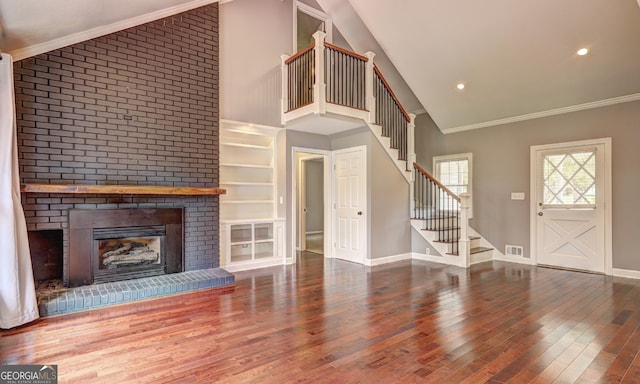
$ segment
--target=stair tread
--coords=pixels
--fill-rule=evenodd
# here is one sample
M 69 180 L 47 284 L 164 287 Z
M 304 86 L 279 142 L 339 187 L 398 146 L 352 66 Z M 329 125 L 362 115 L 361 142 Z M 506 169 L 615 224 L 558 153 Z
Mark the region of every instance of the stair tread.
M 468 236 L 469 240 L 477 240 L 482 238 L 479 236 L 469 236 L 469 238 Z
M 470 253 L 473 254 L 489 251 L 493 250 L 493 248 L 485 247 L 475 247 L 470 249 Z
M 458 242 L 458 239 L 454 240 L 453 239 L 449 240 L 433 240 L 434 243 L 438 243 L 451 244 Z

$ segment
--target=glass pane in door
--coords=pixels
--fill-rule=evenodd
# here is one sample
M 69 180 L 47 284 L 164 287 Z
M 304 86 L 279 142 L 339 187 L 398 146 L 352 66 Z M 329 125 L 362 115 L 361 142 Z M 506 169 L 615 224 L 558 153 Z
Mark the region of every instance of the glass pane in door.
M 543 204 L 547 206 L 593 206 L 596 202 L 596 151 L 594 150 L 571 153 L 549 154 L 544 156 L 543 161 Z

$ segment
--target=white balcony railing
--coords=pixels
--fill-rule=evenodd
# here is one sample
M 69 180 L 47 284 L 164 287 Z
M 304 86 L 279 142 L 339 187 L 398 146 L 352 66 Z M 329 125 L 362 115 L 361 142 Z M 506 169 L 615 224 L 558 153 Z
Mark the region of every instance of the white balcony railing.
M 373 60 L 376 54 L 369 52 L 362 55 L 323 41 L 326 35 L 322 32 L 316 32 L 314 36 L 315 40 L 313 44 L 292 56 L 282 55 L 282 125 L 309 114 L 323 114 L 330 113 L 362 119 L 368 123 L 382 126 L 382 136 L 390 138 L 390 147 L 398 150 L 398 159 L 406 162 L 406 171 L 411 170 L 411 164 L 415 161 L 414 144 L 414 126 L 413 115 L 409 115 L 403 107 Z

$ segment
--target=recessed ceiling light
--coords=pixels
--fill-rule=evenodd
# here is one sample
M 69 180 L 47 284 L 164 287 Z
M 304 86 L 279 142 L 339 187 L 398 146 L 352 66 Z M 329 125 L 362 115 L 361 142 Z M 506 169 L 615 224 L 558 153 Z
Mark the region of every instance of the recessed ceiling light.
M 458 83 L 457 86 L 456 86 L 458 90 L 463 90 L 465 87 L 466 86 L 462 83 Z
M 577 52 L 578 55 L 583 56 L 585 55 L 590 51 L 586 48 L 582 48 L 577 51 Z

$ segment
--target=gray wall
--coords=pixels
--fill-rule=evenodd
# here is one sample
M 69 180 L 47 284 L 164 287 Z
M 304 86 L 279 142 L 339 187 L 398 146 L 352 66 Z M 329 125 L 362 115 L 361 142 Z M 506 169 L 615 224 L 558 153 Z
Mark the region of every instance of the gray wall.
M 280 73 L 280 54 L 292 54 L 293 42 L 293 0 L 235 0 L 220 5 L 220 105 L 222 118 L 280 127 L 281 78 Z M 338 139 L 333 143 L 325 136 L 289 131 L 278 136 L 278 197 L 283 196 L 283 204 L 278 204 L 278 216 L 287 218 L 287 256 L 292 256 L 291 241 L 293 234 L 291 205 L 292 165 L 291 150 L 292 146 L 329 150 L 348 142 L 354 145 L 369 144 L 369 163 L 378 168 L 374 177 L 370 177 L 372 191 L 370 201 L 374 201 L 370 211 L 374 223 L 369 232 L 375 243 L 370 245 L 370 257 L 374 258 L 410 252 L 410 231 L 406 218 L 408 210 L 408 187 L 397 171 L 373 136 L 365 130 L 355 137 Z M 391 75 L 390 70 L 384 71 L 395 90 L 408 89 L 401 78 Z M 334 23 L 334 44 L 347 45 L 347 39 L 341 35 Z M 399 225 L 396 212 L 404 217 L 404 225 Z M 415 100 L 414 96 L 409 92 L 409 100 Z M 315 6 L 315 1 L 304 1 Z
M 640 270 L 640 259 L 635 242 L 640 232 L 640 205 L 636 201 L 640 185 L 640 149 L 640 101 L 622 104 L 459 133 L 444 135 L 439 132 L 427 114 L 419 115 L 416 124 L 416 148 L 418 163 L 430 170 L 432 156 L 469 152 L 473 152 L 474 217 L 470 224 L 499 249 L 503 252 L 505 244 L 523 245 L 528 257 L 530 249 L 529 229 L 530 189 L 529 160 L 530 146 L 608 137 L 612 138 L 612 164 L 613 268 Z M 511 201 L 510 192 L 526 192 L 525 201 Z
M 305 160 L 305 180 L 306 202 L 306 232 L 320 232 L 324 230 L 324 163 L 322 159 Z
M 222 118 L 255 123 L 272 126 L 280 126 L 281 80 L 280 72 L 281 68 L 280 55 L 284 53 L 292 54 L 293 12 L 292 1 L 268 0 L 236 0 L 220 4 L 220 105 Z

